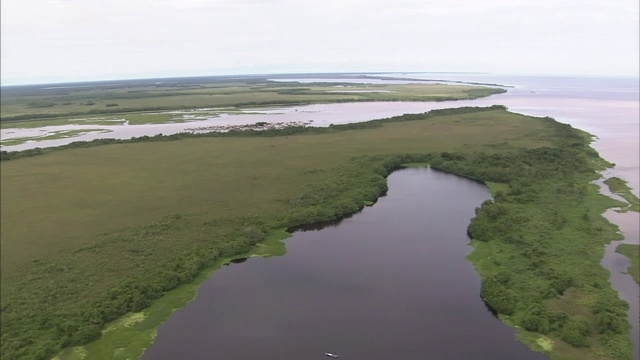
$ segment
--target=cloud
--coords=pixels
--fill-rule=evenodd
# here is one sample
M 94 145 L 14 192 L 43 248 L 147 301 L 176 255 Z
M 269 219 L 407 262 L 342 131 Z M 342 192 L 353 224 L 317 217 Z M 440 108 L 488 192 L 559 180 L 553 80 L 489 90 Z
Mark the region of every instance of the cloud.
M 531 73 L 549 72 L 638 73 L 638 0 L 621 0 L 616 2 L 557 0 L 520 1 L 486 0 L 481 2 L 468 0 L 437 1 L 327 0 L 323 1 L 291 0 L 115 0 L 107 2 L 92 0 L 2 0 L 1 5 L 2 82 L 28 74 L 65 78 L 98 76 L 107 72 L 116 76 L 135 76 L 149 69 L 176 75 L 186 72 L 198 72 L 249 71 L 258 66 L 262 69 L 333 67 L 332 71 L 375 68 L 380 70 L 473 71 L 510 72 L 527 70 Z

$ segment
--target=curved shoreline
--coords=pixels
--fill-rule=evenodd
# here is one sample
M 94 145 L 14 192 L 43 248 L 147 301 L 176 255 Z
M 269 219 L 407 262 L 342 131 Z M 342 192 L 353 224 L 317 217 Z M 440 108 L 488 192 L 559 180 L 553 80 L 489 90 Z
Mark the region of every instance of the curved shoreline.
M 213 275 L 215 271 L 237 259 L 243 259 L 256 256 L 262 257 L 281 256 L 286 254 L 286 247 L 283 241 L 292 235 L 286 231 L 280 230 L 272 232 L 268 238 L 256 245 L 251 251 L 217 260 L 214 265 L 204 270 L 191 282 L 180 286 L 166 293 L 162 298 L 155 301 L 147 308 L 139 312 L 128 314 L 106 325 L 99 340 L 86 345 L 68 348 L 55 356 L 52 360 L 80 360 L 88 357 L 92 359 L 101 358 L 111 358 L 114 353 L 129 359 L 139 359 L 146 349 L 152 345 L 157 334 L 158 327 L 168 319 L 174 311 L 184 307 L 196 297 L 200 285 Z
M 503 310 L 494 308 L 500 314 L 500 318 L 506 323 L 518 329 L 518 339 L 531 347 L 534 351 L 541 351 L 548 355 L 555 355 L 556 347 L 560 346 L 560 351 L 565 352 L 564 347 L 559 345 L 557 335 L 553 336 L 547 335 L 541 335 L 531 331 L 526 331 L 518 325 L 521 320 L 502 314 Z M 483 284 L 495 276 L 495 272 L 486 267 L 485 262 L 494 260 L 490 260 L 495 253 L 491 252 L 487 253 L 485 248 L 486 240 L 476 239 L 473 242 L 476 249 L 469 257 L 478 270 L 480 275 L 483 280 Z M 472 173 L 468 173 L 465 171 L 451 171 L 450 165 L 440 164 L 437 168 L 456 174 L 456 173 L 474 179 L 479 178 Z M 504 192 L 502 195 L 498 193 L 503 190 L 502 186 L 489 184 L 495 199 L 498 201 L 504 197 Z M 592 209 L 603 209 L 602 205 L 611 206 L 616 206 L 617 202 L 610 202 L 601 200 L 597 200 L 598 205 Z M 120 320 L 120 324 L 125 323 L 131 318 L 130 314 L 126 319 Z M 590 196 L 596 198 L 598 195 L 592 191 Z M 597 215 L 605 222 L 599 222 L 604 225 L 606 221 L 601 215 Z M 491 300 L 487 299 L 485 294 L 485 300 L 489 301 L 489 305 L 494 306 Z M 608 234 L 613 234 L 613 225 L 608 225 L 612 227 Z M 473 224 L 478 218 L 473 219 L 470 229 L 472 229 Z M 477 235 L 477 231 L 471 230 L 472 235 Z M 248 255 L 244 254 L 238 256 L 238 258 L 245 257 Z M 64 357 L 60 359 L 72 359 L 73 357 Z M 532 211 L 538 211 L 537 207 L 533 207 Z M 125 326 L 121 331 L 129 331 Z M 83 351 L 74 351 L 79 355 Z M 89 345 L 89 347 L 94 346 L 101 348 L 97 345 Z M 616 351 L 623 351 L 619 347 Z M 487 206 L 487 204 L 483 204 L 483 208 Z M 600 280 L 606 281 L 606 277 Z M 161 299 L 159 303 L 164 302 Z M 618 342 L 616 346 L 621 344 Z M 70 356 L 70 353 L 65 354 Z M 607 351 L 613 351 L 610 349 Z

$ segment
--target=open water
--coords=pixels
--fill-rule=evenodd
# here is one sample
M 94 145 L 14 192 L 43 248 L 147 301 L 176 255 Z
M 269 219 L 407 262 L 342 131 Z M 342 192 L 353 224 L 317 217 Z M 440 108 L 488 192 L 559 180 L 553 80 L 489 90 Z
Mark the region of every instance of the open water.
M 537 353 L 515 340 L 515 330 L 500 322 L 487 308 L 479 296 L 480 280 L 471 263 L 464 259 L 472 249 L 465 231 L 476 207 L 490 196 L 484 184 L 431 169 L 405 169 L 390 174 L 388 194 L 372 206 L 339 223 L 317 230 L 297 232 L 287 240 L 287 254 L 281 257 L 255 258 L 220 269 L 202 285 L 195 300 L 173 314 L 158 330 L 156 341 L 144 354 L 143 360 L 202 359 L 323 359 L 325 352 L 335 353 L 344 359 L 492 359 L 546 359 L 541 353 Z

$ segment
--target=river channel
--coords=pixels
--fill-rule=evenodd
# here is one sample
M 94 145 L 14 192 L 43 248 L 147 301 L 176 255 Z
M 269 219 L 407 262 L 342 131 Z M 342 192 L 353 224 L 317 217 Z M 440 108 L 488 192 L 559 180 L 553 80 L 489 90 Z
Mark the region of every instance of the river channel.
M 491 196 L 484 185 L 464 178 L 430 169 L 404 169 L 389 175 L 389 192 L 374 205 L 351 217 L 319 230 L 299 231 L 286 241 L 288 254 L 280 257 L 255 258 L 220 269 L 201 286 L 195 300 L 173 314 L 158 330 L 156 341 L 144 354 L 143 359 L 323 359 L 326 351 L 346 359 L 546 359 L 541 353 L 534 352 L 515 340 L 515 331 L 498 320 L 487 308 L 479 296 L 480 280 L 472 265 L 464 259 L 471 251 L 466 229 L 476 207 Z

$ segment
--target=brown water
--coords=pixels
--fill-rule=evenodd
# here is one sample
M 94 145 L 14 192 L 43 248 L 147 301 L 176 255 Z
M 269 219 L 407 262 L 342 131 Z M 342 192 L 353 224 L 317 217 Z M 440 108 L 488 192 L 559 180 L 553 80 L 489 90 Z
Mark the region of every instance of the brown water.
M 322 359 L 327 351 L 348 359 L 546 359 L 542 354 L 533 352 L 514 338 L 515 331 L 495 318 L 480 298 L 480 280 L 472 265 L 465 258 L 471 250 L 465 230 L 477 206 L 490 197 L 486 187 L 474 181 L 429 169 L 407 169 L 393 173 L 389 178 L 389 193 L 374 205 L 335 225 L 316 231 L 297 232 L 286 241 L 288 253 L 284 256 L 271 258 L 252 258 L 219 270 L 201 286 L 197 298 L 183 309 L 178 310 L 159 328 L 156 342 L 145 353 L 142 359 Z

